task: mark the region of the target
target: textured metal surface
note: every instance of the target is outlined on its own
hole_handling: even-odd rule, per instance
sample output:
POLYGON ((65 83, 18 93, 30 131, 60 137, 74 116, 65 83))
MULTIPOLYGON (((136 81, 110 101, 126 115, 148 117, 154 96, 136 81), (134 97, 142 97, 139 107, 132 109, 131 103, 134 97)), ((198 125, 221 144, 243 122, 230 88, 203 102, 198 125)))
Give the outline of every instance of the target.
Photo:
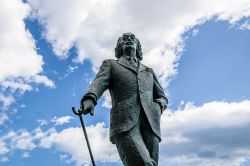
POLYGON ((110 117, 110 140, 114 143, 113 139, 115 135, 116 135, 122 132, 130 130, 136 123, 139 116, 140 104, 141 104, 144 110, 148 120, 155 134, 160 138, 160 122, 161 110, 158 103, 153 101, 160 98, 166 100, 163 89, 161 87, 152 69, 147 67, 140 63, 139 66, 138 72, 122 57, 117 60, 113 60, 111 59, 103 61, 99 71, 96 77, 90 86, 85 95, 94 94, 98 100, 106 89, 109 89, 111 95, 112 101, 112 107, 110 117))
POLYGON ((110 115, 110 141, 116 144, 119 154, 125 166, 156 166, 158 161, 158 149, 161 138, 160 127, 160 119, 162 111, 166 108, 168 101, 164 94, 164 92, 153 70, 140 63, 142 56, 141 46, 139 40, 131 33, 126 33, 118 39, 116 48, 115 49, 115 56, 119 59, 115 60, 112 59, 104 60, 95 78, 89 87, 86 93, 82 98, 81 103, 85 108, 82 113, 86 114, 90 113, 94 108, 94 106, 105 90, 109 89, 112 99, 112 107, 110 115))

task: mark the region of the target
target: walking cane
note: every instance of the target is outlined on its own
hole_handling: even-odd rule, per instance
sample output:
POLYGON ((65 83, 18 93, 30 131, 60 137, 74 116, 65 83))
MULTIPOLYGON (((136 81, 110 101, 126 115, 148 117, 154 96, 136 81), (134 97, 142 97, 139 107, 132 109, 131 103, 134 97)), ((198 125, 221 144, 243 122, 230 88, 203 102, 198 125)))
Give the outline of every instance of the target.
POLYGON ((89 142, 87 134, 84 123, 81 113, 80 109, 79 108, 77 113, 74 106, 73 108, 72 106, 72 110, 74 114, 79 116, 83 131, 87 144, 90 156, 92 163, 93 166, 95 166, 94 158, 93 157, 89 142))

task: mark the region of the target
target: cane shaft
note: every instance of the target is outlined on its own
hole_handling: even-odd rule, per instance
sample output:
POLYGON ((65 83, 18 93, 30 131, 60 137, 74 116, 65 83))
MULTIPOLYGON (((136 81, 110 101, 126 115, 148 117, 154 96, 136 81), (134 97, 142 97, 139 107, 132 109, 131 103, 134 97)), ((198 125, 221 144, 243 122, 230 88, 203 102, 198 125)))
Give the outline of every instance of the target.
POLYGON ((83 132, 85 136, 86 141, 88 148, 90 156, 92 163, 93 166, 95 166, 95 164, 93 156, 89 142, 87 134, 84 123, 83 119, 81 115, 79 115, 80 121, 82 126, 83 132))

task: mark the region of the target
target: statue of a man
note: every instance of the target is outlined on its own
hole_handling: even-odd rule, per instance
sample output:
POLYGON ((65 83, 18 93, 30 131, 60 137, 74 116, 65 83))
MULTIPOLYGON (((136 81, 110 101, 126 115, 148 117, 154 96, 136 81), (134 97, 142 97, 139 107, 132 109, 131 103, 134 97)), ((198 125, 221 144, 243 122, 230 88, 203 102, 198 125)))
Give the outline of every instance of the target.
POLYGON ((104 91, 108 89, 110 92, 112 100, 112 106, 110 118, 110 141, 116 145, 119 154, 122 161, 125 166, 157 166, 159 150, 159 143, 161 139, 160 128, 160 117, 162 112, 167 106, 168 101, 164 94, 164 92, 155 74, 151 68, 147 67, 140 62, 142 59, 142 54, 140 42, 133 33, 125 33, 118 39, 115 51, 116 60, 110 59, 104 60, 95 78, 89 87, 86 93, 81 100, 81 105, 83 109, 82 114, 93 114, 94 107, 104 91))

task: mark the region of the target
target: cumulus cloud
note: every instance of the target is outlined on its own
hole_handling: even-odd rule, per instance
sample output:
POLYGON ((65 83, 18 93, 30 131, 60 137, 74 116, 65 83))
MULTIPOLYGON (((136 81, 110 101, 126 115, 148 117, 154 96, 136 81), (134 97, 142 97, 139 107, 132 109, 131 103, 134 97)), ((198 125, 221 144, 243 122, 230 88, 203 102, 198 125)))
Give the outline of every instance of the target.
MULTIPOLYGON (((81 128, 75 127, 70 127, 59 131, 55 128, 51 128, 45 131, 44 132, 41 128, 37 128, 33 131, 29 132, 26 130, 22 130, 15 132, 14 131, 10 132, 5 135, 0 137, 0 155, 3 155, 3 157, 7 157, 9 152, 13 152, 17 150, 23 151, 23 155, 20 157, 30 157, 32 154, 32 150, 38 148, 51 149, 55 149, 59 154, 61 160, 67 163, 75 162, 77 166, 84 164, 88 165, 91 163, 84 136, 81 128)), ((92 150, 96 161, 105 163, 108 162, 119 162, 119 157, 116 149, 114 145, 109 142, 109 130, 104 123, 98 123, 95 125, 87 126, 86 128, 91 145, 92 150)))
POLYGON ((240 25, 239 29, 242 30, 250 30, 250 22, 248 21, 245 22, 241 25, 240 25))
POLYGON ((37 19, 44 27, 44 37, 50 42, 55 53, 61 58, 67 58, 68 51, 73 47, 77 48, 78 55, 75 61, 82 62, 87 59, 91 59, 94 71, 99 66, 102 60, 108 58, 114 58, 114 48, 118 37, 125 32, 133 32, 141 41, 144 54, 144 63, 154 68, 160 77, 162 82, 165 82, 164 87, 167 87, 165 80, 176 74, 179 59, 184 47, 184 42, 183 35, 186 31, 195 26, 203 23, 212 18, 228 21, 233 24, 241 19, 250 15, 250 2, 247 0, 241 0, 237 1, 233 0, 221 1, 212 0, 208 2, 204 0, 192 0, 187 2, 180 0, 175 1, 165 0, 158 1, 154 3, 150 1, 144 1, 140 0, 131 2, 125 1, 109 0, 105 1, 99 0, 88 0, 84 1, 78 0, 71 1, 63 0, 56 0, 52 1, 46 0, 28 0, 33 10, 33 17, 37 19))
POLYGON ((0 93, 0 103, 2 103, 2 109, 4 110, 8 108, 8 106, 15 102, 15 99, 11 96, 6 96, 0 93))
POLYGON ((36 75, 32 77, 30 81, 38 84, 43 84, 48 87, 53 88, 55 87, 55 85, 53 81, 47 78, 47 76, 41 75, 36 75))
POLYGON ((66 123, 70 123, 70 121, 74 118, 71 116, 63 116, 61 117, 54 117, 51 121, 57 126, 58 125, 62 125, 66 123))
POLYGON ((6 113, 1 113, 0 111, 0 125, 3 125, 8 119, 9 121, 9 119, 6 113))
POLYGON ((0 29, 0 53, 1 57, 0 66, 0 82, 4 80, 9 77, 24 77, 26 78, 34 75, 42 71, 42 67, 43 61, 41 55, 38 55, 35 48, 35 44, 30 32, 25 29, 24 19, 29 15, 30 9, 29 5, 22 2, 18 0, 9 1, 5 1, 1 0, 0 15, 1 28, 0 29))
POLYGON ((21 132, 17 134, 12 137, 12 143, 11 141, 12 147, 12 148, 16 149, 25 150, 33 150, 36 146, 32 141, 32 134, 27 131, 21 131, 21 132))
POLYGON ((30 154, 28 152, 24 152, 21 156, 22 158, 26 158, 30 157, 30 154))
MULTIPOLYGON (((196 106, 191 103, 183 104, 177 111, 166 110, 163 114, 161 119, 162 139, 160 146, 160 166, 166 166, 164 165, 174 166, 178 165, 191 166, 195 165, 200 166, 208 166, 219 165, 217 166, 232 165, 239 166, 250 159, 250 136, 249 132, 250 124, 250 100, 246 100, 239 102, 220 102, 216 101, 207 103, 201 106, 196 106)), ((32 155, 32 150, 38 148, 53 149, 57 151, 61 160, 67 163, 72 163, 76 162, 76 165, 90 164, 90 160, 82 129, 77 127, 70 127, 60 130, 53 128, 44 131, 39 127, 30 132, 23 130, 16 132, 10 132, 0 137, 0 148, 4 150, 0 152, 4 157, 8 157, 8 153, 17 150, 23 150, 23 157, 32 155)), ((104 123, 96 123, 98 124, 86 127, 94 156, 96 161, 107 163, 116 163, 120 161, 116 147, 109 142, 109 130, 104 123)))
POLYGON ((19 82, 5 81, 4 80, 1 84, 1 88, 4 90, 10 89, 12 92, 16 92, 14 91, 19 90, 22 92, 28 91, 32 90, 32 86, 28 84, 19 82))
POLYGON ((57 57, 63 58, 67 57, 67 53, 72 46, 76 37, 77 37, 79 28, 86 17, 87 17, 88 13, 96 2, 94 1, 84 1, 80 0, 68 1, 62 1, 58 0, 52 1, 36 1, 30 0, 32 1, 27 1, 32 5, 33 13, 33 17, 37 17, 40 22, 45 26, 46 31, 43 36, 51 43, 53 47, 53 51, 59 56, 57 57), (60 30, 58 28, 61 26, 60 30))
POLYGON ((226 102, 214 102, 206 103, 199 107, 195 106, 191 103, 187 103, 184 108, 172 112, 169 110, 164 113, 162 117, 162 134, 163 140, 161 144, 161 156, 160 160, 162 164, 167 163, 170 165, 183 165, 187 166, 196 165, 202 166, 223 165, 241 165, 249 159, 250 150, 250 135, 248 131, 250 127, 250 100, 245 100, 238 103, 234 102, 230 103, 226 102))
POLYGON ((0 155, 7 153, 9 150, 6 146, 5 142, 4 142, 0 140, 0 155))
POLYGON ((11 131, 0 137, 0 141, 2 141, 8 151, 6 152, 14 152, 15 150, 19 150, 24 151, 24 155, 26 153, 28 153, 38 147, 37 141, 41 139, 50 133, 55 129, 48 129, 48 130, 44 132, 40 129, 42 128, 37 128, 30 132, 24 129, 20 129, 19 131, 15 132, 16 131, 11 131))
POLYGON ((60 79, 64 79, 70 75, 72 73, 78 69, 78 66, 74 65, 74 66, 69 65, 67 70, 66 73, 67 74, 65 74, 61 77, 58 78, 60 79))
MULTIPOLYGON (((70 128, 65 129, 60 132, 55 131, 46 137, 43 138, 40 145, 41 147, 48 148, 55 146, 59 152, 70 154, 71 158, 67 157, 66 159, 72 161, 76 161, 76 165, 79 166, 83 164, 84 163, 90 163, 89 153, 88 152, 87 147, 83 133, 81 128, 74 128, 70 127, 70 128)), ((114 145, 112 145, 109 141, 108 128, 104 127, 104 123, 97 123, 95 126, 93 125, 87 127, 88 136, 90 141, 92 150, 95 157, 95 160, 101 162, 118 162, 119 158, 116 150, 114 145)))
POLYGON ((29 4, 25 3, 21 0, 17 0, 7 1, 1 0, 0 11, 0 21, 1 25, 0 30, 0 94, 1 92, 0 100, 5 108, 14 102, 14 97, 16 92, 23 94, 24 92, 32 90, 32 84, 43 84, 49 87, 54 87, 54 83, 45 76, 41 74, 43 71, 42 65, 44 64, 42 56, 38 54, 36 49, 35 42, 31 34, 25 27, 24 20, 28 17, 31 10, 29 4), (6 96, 7 92, 9 96, 6 96))
POLYGON ((38 119, 37 121, 39 124, 39 126, 43 126, 48 124, 48 121, 44 119, 38 119))
POLYGON ((198 36, 196 35, 200 32, 199 31, 198 29, 193 29, 192 32, 192 36, 195 36, 193 37, 198 36))
POLYGON ((103 95, 103 99, 104 99, 102 103, 102 107, 109 109, 111 109, 112 105, 110 93, 109 91, 105 91, 103 95))

